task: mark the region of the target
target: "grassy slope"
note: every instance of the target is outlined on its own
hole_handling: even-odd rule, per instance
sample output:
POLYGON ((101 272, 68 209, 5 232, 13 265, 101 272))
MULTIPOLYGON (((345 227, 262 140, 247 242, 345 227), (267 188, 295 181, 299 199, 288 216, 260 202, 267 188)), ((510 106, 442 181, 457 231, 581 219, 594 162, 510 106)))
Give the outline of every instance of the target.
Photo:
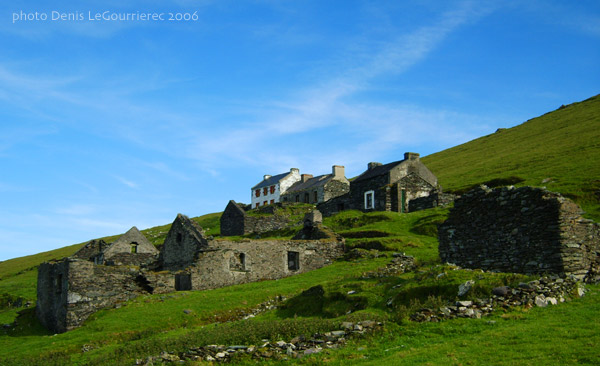
MULTIPOLYGON (((221 340, 241 343, 247 337, 270 337, 285 332, 281 329, 317 329, 321 326, 331 326, 327 319, 342 314, 354 303, 366 304, 366 308, 354 315, 389 320, 388 330, 377 337, 359 341, 340 351, 326 352, 311 360, 299 362, 309 364, 334 363, 398 364, 532 364, 538 359, 549 362, 596 364, 600 362, 598 354, 588 350, 599 342, 597 313, 599 306, 598 286, 594 286, 590 296, 550 309, 495 315, 496 325, 490 326, 488 320, 466 321, 461 320, 427 325, 406 323, 402 318, 412 306, 434 306, 435 302, 450 298, 457 284, 473 275, 467 271, 454 271, 441 282, 434 282, 435 274, 447 270, 437 262, 435 226, 446 214, 446 210, 428 210, 412 214, 376 213, 365 215, 350 211, 326 220, 326 224, 341 232, 352 247, 403 251, 416 256, 423 267, 416 273, 376 281, 363 279, 360 273, 384 264, 385 258, 337 263, 333 266, 296 277, 209 291, 139 298, 121 309, 100 311, 80 329, 57 336, 49 336, 32 317, 30 310, 21 317, 18 328, 0 335, 0 362, 59 364, 69 363, 94 364, 130 362, 133 358, 158 353, 163 349, 183 349, 186 345, 221 340), (323 308, 316 310, 317 323, 312 323, 300 315, 297 319, 284 311, 266 314, 249 323, 232 322, 217 329, 210 325, 215 315, 222 318, 238 309, 250 307, 277 294, 295 295, 312 284, 322 284, 326 290, 323 308), (406 300, 412 295, 417 301, 406 302, 391 312, 383 305, 390 296, 406 300), (83 344, 92 345, 93 351, 81 354, 83 344), (358 290, 358 295, 342 296, 348 289, 358 290), (193 309, 192 316, 184 316, 181 309, 193 309), (560 338, 564 341, 555 346, 547 346, 560 338)), ((600 214, 598 198, 600 144, 600 96, 533 119, 523 124, 423 158, 424 162, 438 175, 440 182, 446 189, 457 190, 492 179, 519 176, 525 180, 522 184, 543 185, 574 198, 599 222, 600 214), (552 182, 541 184, 548 177, 552 182)), ((48 252, 0 263, 0 292, 33 300, 35 296, 36 266, 43 261, 71 255, 82 243, 48 252)), ((220 213, 194 218, 213 235, 219 235, 218 222, 220 213)), ((156 245, 162 244, 170 224, 142 231, 156 245)), ((482 290, 497 283, 506 283, 517 279, 504 275, 491 275, 480 281, 482 290)), ((0 323, 10 323, 15 317, 16 309, 0 310, 0 323)))
POLYGON ((445 190, 455 190, 497 178, 516 176, 526 179, 521 185, 545 186, 551 190, 560 192, 577 201, 596 221, 600 221, 600 95, 530 120, 522 124, 425 157, 422 160, 437 176, 445 190), (550 178, 551 182, 541 183, 545 178, 550 178))

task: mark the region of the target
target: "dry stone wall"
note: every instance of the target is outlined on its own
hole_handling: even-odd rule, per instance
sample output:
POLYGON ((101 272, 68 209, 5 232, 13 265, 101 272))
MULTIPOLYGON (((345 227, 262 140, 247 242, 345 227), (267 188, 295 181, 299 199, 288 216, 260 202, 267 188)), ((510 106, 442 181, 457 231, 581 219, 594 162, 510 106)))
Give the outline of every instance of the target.
POLYGON ((600 261, 600 229, 598 224, 583 218, 581 209, 576 204, 557 193, 550 192, 544 189, 529 187, 505 187, 491 190, 484 185, 465 194, 455 202, 447 221, 440 225, 438 232, 440 257, 443 261, 469 268, 477 268, 507 272, 534 273, 558 273, 572 274, 581 279, 589 279, 597 275, 600 261))
POLYGON ((191 276, 191 289, 196 290, 215 288, 261 280, 282 278, 320 268, 333 262, 334 259, 343 255, 344 249, 343 243, 336 240, 309 241, 293 240, 250 240, 237 242, 223 241, 212 241, 209 249, 201 252, 193 265, 186 270, 191 276))
POLYGON ((72 329, 80 325, 93 313, 102 308, 110 307, 143 294, 153 293, 153 289, 143 275, 133 267, 96 265, 93 262, 75 259, 67 259, 52 263, 43 263, 38 270, 38 280, 36 313, 42 324, 51 330, 58 333, 72 329))
POLYGON ((443 193, 438 191, 433 191, 428 196, 420 197, 413 199, 409 200, 409 212, 414 212, 431 208, 440 207, 444 207, 449 205, 454 202, 457 197, 456 195, 447 193, 443 193))

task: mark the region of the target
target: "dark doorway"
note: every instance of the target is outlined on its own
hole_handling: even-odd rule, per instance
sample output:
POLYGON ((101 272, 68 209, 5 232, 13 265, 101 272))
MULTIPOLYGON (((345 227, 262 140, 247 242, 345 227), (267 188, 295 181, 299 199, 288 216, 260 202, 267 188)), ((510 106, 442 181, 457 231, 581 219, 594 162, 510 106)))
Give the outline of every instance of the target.
POLYGON ((183 274, 176 274, 175 277, 175 290, 178 291, 187 291, 192 289, 191 276, 192 275, 185 273, 181 273, 183 274))

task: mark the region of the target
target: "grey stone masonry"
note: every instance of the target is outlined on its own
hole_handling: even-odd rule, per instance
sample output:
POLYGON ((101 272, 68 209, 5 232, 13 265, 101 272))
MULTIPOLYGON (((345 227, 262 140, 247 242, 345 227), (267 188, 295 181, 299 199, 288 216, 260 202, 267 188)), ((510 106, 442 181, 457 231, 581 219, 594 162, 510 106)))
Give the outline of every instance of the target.
POLYGON ((409 212, 414 212, 426 209, 437 207, 444 207, 450 205, 458 196, 453 194, 445 193, 435 190, 430 193, 429 196, 420 197, 413 199, 409 200, 409 212))
POLYGON ((186 266, 194 260, 196 255, 200 249, 209 245, 205 237, 204 237, 202 228, 195 222, 184 215, 178 214, 171 226, 166 238, 163 247, 162 256, 163 268, 171 270, 181 269, 186 266))
POLYGON ((42 263, 38 269, 36 314, 42 325, 55 332, 63 332, 79 326, 93 313, 100 309, 114 307, 120 303, 144 294, 165 293, 182 290, 200 290, 270 279, 277 279, 320 268, 331 263, 344 254, 344 240, 319 224, 321 218, 318 212, 306 215, 307 230, 303 230, 296 240, 251 240, 233 241, 208 239, 204 235, 201 227, 186 216, 179 214, 173 223, 167 236, 160 256, 156 257, 150 248, 148 253, 131 253, 133 244, 136 251, 144 240, 136 233, 126 236, 115 249, 116 257, 124 255, 148 255, 155 259, 153 263, 121 263, 113 260, 99 261, 98 255, 104 254, 107 244, 101 241, 92 241, 74 256, 60 261, 42 263))
POLYGON ((600 228, 598 224, 583 218, 581 209, 573 202, 558 194, 540 188, 526 187, 517 188, 509 187, 490 189, 484 185, 464 194, 461 198, 456 200, 447 220, 439 226, 438 234, 439 242, 439 251, 442 261, 456 264, 464 267, 507 272, 572 274, 579 279, 588 279, 597 275, 600 262, 600 228))

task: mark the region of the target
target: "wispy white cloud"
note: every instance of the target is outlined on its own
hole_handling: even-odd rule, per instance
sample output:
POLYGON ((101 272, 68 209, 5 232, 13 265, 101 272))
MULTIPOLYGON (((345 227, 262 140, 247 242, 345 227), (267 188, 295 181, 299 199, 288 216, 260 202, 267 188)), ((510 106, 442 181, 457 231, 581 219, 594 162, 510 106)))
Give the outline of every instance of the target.
POLYGON ((62 215, 77 216, 89 215, 97 211, 96 207, 92 205, 75 204, 73 205, 57 208, 55 212, 62 215))
MULTIPOLYGON (((318 131, 327 128, 336 128, 332 135, 353 135, 353 142, 360 141, 360 135, 369 136, 368 142, 359 149, 344 149, 343 144, 335 144, 336 148, 345 151, 344 160, 353 160, 355 154, 364 160, 365 149, 373 150, 371 154, 377 154, 395 144, 422 141, 422 135, 437 138, 429 133, 433 126, 444 125, 448 130, 444 136, 463 134, 466 139, 475 134, 454 132, 455 119, 442 111, 422 111, 417 113, 408 106, 400 106, 378 103, 358 104, 353 100, 360 93, 368 90, 375 79, 392 74, 401 74, 425 58, 451 33, 465 23, 479 19, 493 11, 493 7, 483 6, 470 2, 463 2, 460 7, 447 12, 435 23, 398 36, 380 45, 379 49, 368 57, 361 55, 357 59, 362 60, 360 64, 350 65, 315 85, 309 86, 291 99, 272 101, 267 110, 254 117, 259 121, 248 126, 219 132, 219 140, 197 142, 188 152, 196 158, 216 160, 223 157, 256 161, 255 156, 263 154, 270 156, 266 161, 271 165, 277 160, 287 163, 295 159, 289 155, 273 150, 277 145, 274 140, 285 140, 288 136, 311 132, 318 136, 318 131)), ((288 146, 287 150, 293 155, 306 156, 307 152, 302 146, 288 146)))
POLYGON ((138 184, 132 181, 119 176, 115 176, 115 180, 116 179, 121 183, 128 187, 133 189, 137 189, 139 186, 138 184))

